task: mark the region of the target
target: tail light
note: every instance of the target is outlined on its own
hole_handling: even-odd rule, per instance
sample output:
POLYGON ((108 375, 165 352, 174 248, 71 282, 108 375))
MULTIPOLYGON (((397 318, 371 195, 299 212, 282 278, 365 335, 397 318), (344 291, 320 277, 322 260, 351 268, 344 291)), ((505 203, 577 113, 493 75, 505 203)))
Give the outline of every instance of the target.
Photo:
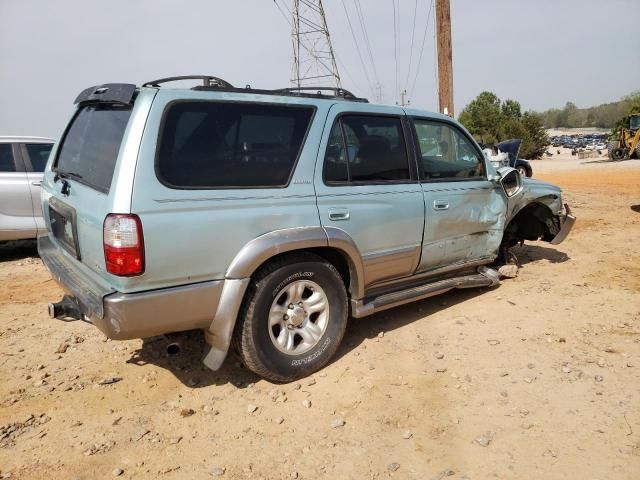
POLYGON ((121 214, 109 214, 105 219, 103 227, 103 239, 106 268, 109 273, 119 276, 133 276, 142 274, 144 270, 144 244, 141 220, 137 215, 121 214))

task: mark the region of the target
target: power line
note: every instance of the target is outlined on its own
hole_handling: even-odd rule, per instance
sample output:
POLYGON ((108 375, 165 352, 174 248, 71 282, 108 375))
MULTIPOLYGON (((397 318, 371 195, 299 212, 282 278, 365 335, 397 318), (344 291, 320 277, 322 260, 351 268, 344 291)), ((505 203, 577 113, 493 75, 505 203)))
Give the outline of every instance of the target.
POLYGON ((289 17, 291 14, 290 10, 289 12, 289 16, 286 15, 279 3, 278 0, 272 0, 275 2, 274 3, 285 20, 289 25, 290 26, 291 26, 291 22, 289 18, 289 17))
POLYGON ((394 50, 395 72, 395 87, 394 98, 396 98, 396 104, 397 102, 397 97, 399 88, 398 83, 398 47, 397 34, 396 11, 396 0, 392 0, 393 4, 393 21, 394 43, 394 50))
POLYGON ((364 18, 364 14, 359 0, 355 0, 356 11, 363 34, 368 53, 369 59, 371 64, 375 79, 376 83, 376 89, 380 84, 379 78, 372 51, 371 42, 370 42, 366 25, 364 18))
POLYGON ((412 33, 410 46, 409 53, 409 65, 405 82, 404 81, 405 89, 409 86, 408 85, 411 70, 413 56, 413 52, 415 32, 416 24, 417 12, 418 0, 415 0, 414 8, 412 33))
POLYGON ((345 12, 345 15, 347 19, 349 27, 356 49, 363 70, 365 74, 366 79, 372 94, 374 94, 371 81, 363 59, 353 27, 344 0, 342 0, 342 5, 345 12))
MULTIPOLYGON (((411 97, 414 91, 418 76, 420 72, 420 68, 426 42, 427 35, 430 22, 431 15, 433 10, 434 0, 431 0, 430 6, 429 8, 423 36, 422 43, 415 74, 414 80, 411 88, 409 92, 411 97)), ((434 38, 434 49, 435 47, 435 36, 434 38)), ((435 34, 435 27, 434 29, 434 36, 435 34)))

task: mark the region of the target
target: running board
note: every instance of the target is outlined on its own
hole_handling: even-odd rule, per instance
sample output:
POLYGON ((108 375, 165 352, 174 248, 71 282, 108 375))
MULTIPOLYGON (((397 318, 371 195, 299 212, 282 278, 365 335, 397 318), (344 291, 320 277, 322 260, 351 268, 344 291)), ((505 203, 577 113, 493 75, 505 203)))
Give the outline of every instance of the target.
POLYGON ((415 301, 428 298, 448 291, 457 288, 470 288, 492 286, 498 285, 500 282, 498 272, 485 266, 481 266, 477 270, 478 273, 465 275, 441 280, 411 288, 405 290, 401 290, 381 295, 370 299, 362 300, 351 300, 352 314, 353 318, 360 318, 391 308, 415 301))

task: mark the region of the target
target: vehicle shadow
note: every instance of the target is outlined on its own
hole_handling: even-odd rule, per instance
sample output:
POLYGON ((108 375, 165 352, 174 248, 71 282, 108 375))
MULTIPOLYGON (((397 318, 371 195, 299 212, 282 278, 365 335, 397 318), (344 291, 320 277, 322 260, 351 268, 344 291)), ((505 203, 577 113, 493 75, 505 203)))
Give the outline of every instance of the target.
MULTIPOLYGON (((208 347, 200 331, 191 331, 143 339, 142 347, 133 352, 127 363, 143 366, 151 364, 169 371, 188 388, 200 388, 216 385, 231 384, 240 389, 246 388, 261 379, 241 365, 232 347, 221 369, 215 372, 203 366, 202 360, 208 351, 208 347), (180 345, 179 353, 171 355, 167 351, 167 347, 174 342, 180 345)), ((361 319, 350 319, 345 336, 336 354, 330 363, 335 363, 366 340, 375 338, 381 332, 389 332, 397 329, 485 293, 489 287, 448 291, 444 294, 395 308, 361 319)), ((518 265, 522 266, 535 261, 546 260, 552 263, 564 263, 570 258, 566 253, 550 248, 526 244, 512 250, 518 260, 518 265)))
POLYGON ((37 246, 36 240, 23 240, 21 241, 12 241, 0 242, 0 262, 12 261, 32 257, 38 257, 37 246))
POLYGON ((511 249, 511 252, 516 256, 518 265, 521 266, 540 260, 546 260, 552 263, 563 263, 569 260, 570 258, 565 252, 559 251, 553 248, 544 247, 537 245, 530 245, 526 244, 522 246, 517 246, 511 249))
MULTIPOLYGON (((208 350, 201 331, 190 331, 144 339, 141 347, 132 353, 127 363, 141 366, 150 364, 164 369, 172 373, 181 383, 190 388, 202 388, 215 385, 231 384, 241 390, 262 379, 243 366, 232 348, 220 370, 214 372, 204 366, 201 361, 208 350), (173 343, 180 343, 180 352, 173 355, 167 354, 167 347, 173 343)), ((395 330, 432 314, 470 299, 487 291, 487 287, 467 290, 454 290, 441 295, 402 306, 361 319, 350 319, 345 336, 336 354, 329 364, 337 362, 345 355, 359 346, 367 339, 375 338, 380 331, 389 332, 395 330)))
POLYGON ((491 287, 453 290, 443 294, 411 303, 359 319, 350 318, 346 333, 338 351, 330 363, 333 364, 353 350, 357 349, 365 340, 375 339, 382 331, 386 334, 420 320, 424 320, 435 313, 445 311, 450 308, 487 292, 491 287))
POLYGON ((638 213, 640 213, 640 204, 636 205, 634 205, 630 206, 630 209, 635 212, 638 213))
POLYGON ((202 332, 196 330, 143 339, 142 347, 133 352, 127 363, 141 366, 150 364, 155 365, 172 373, 181 383, 190 388, 202 388, 214 385, 232 384, 240 390, 261 379, 242 365, 231 348, 221 368, 217 371, 213 371, 204 366, 202 361, 209 348, 204 339, 202 332), (167 347, 173 344, 179 344, 179 352, 174 354, 167 353, 167 347))

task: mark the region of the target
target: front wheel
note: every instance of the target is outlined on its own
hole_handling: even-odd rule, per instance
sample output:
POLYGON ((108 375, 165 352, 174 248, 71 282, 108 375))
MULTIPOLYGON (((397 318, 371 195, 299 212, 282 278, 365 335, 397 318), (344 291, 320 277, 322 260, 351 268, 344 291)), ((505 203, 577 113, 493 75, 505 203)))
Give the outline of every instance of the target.
POLYGON ((527 169, 523 166, 518 166, 517 169, 521 176, 522 177, 529 177, 527 169))
POLYGON ((289 256, 269 264, 256 274, 250 285, 240 313, 234 334, 234 342, 244 364, 253 372, 267 379, 278 382, 289 382, 308 375, 322 368, 335 353, 345 332, 348 316, 347 293, 341 276, 332 264, 320 257, 312 254, 302 253, 289 256))

